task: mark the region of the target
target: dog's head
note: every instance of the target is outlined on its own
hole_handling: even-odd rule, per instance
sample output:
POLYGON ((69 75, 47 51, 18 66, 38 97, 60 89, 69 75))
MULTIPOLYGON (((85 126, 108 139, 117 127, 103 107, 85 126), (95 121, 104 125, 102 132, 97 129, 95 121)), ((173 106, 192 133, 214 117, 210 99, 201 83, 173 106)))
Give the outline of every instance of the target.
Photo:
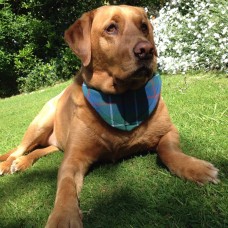
POLYGON ((157 54, 153 36, 153 28, 147 17, 145 11, 141 8, 129 6, 104 6, 84 14, 65 32, 65 39, 74 53, 82 60, 82 76, 87 85, 107 93, 122 93, 130 89, 137 89, 145 84, 156 70, 156 58, 157 54))

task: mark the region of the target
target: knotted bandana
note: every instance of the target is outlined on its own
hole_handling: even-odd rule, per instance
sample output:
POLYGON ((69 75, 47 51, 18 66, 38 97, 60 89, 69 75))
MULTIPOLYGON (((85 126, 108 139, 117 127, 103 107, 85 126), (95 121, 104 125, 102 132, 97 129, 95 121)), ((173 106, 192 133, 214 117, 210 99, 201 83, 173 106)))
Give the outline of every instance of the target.
POLYGON ((90 88, 84 83, 82 87, 84 95, 88 101, 91 105, 105 122, 111 126, 117 128, 121 130, 130 131, 139 126, 142 122, 146 120, 154 110, 158 102, 160 96, 161 90, 161 78, 158 73, 149 80, 145 86, 137 90, 130 90, 122 94, 105 94, 100 91, 90 88))

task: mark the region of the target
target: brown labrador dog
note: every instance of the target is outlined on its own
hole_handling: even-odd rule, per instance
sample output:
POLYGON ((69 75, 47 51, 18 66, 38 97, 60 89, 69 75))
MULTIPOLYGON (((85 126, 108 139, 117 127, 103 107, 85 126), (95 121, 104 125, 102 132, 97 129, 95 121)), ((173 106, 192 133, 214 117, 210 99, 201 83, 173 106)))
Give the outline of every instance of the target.
POLYGON ((82 15, 65 33, 65 40, 73 51, 82 60, 82 68, 72 84, 61 93, 47 103, 29 126, 20 145, 6 154, 1 156, 0 173, 5 174, 24 170, 33 164, 35 160, 45 155, 58 150, 64 150, 64 157, 58 175, 58 183, 55 204, 46 226, 50 228, 61 227, 82 227, 82 223, 78 200, 83 182, 83 178, 91 164, 100 160, 114 161, 123 157, 154 148, 162 162, 168 167, 170 171, 180 177, 202 184, 209 182, 218 183, 218 171, 211 163, 183 154, 180 148, 178 132, 171 121, 165 104, 160 95, 160 77, 156 73, 156 58, 157 54, 153 36, 153 29, 143 9, 129 6, 104 6, 82 15), (106 114, 112 109, 111 115, 106 114), (139 120, 135 117, 140 113, 139 120))

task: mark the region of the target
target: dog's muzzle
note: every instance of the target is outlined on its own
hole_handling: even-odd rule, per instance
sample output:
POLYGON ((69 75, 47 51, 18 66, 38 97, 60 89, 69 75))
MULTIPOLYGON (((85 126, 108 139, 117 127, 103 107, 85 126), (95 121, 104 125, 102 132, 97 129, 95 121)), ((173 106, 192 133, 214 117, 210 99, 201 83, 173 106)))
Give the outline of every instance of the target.
POLYGON ((146 41, 141 41, 137 43, 133 49, 134 54, 137 59, 140 60, 151 60, 153 58, 153 54, 154 50, 153 51, 153 46, 150 42, 146 41))

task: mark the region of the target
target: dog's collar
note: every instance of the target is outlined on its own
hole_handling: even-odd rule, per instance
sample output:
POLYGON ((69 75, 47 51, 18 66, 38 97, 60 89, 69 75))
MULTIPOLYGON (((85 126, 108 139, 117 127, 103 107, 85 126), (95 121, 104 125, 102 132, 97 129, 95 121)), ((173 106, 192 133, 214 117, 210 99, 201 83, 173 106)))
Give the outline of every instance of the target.
POLYGON ((122 94, 113 95, 109 94, 105 94, 100 91, 88 87, 84 82, 82 87, 83 93, 87 100, 100 116, 103 120, 111 126, 122 130, 129 131, 140 125, 143 121, 147 119, 154 110, 155 109, 159 99, 161 90, 161 76, 157 73, 149 80, 145 86, 137 90, 128 91, 122 94))

